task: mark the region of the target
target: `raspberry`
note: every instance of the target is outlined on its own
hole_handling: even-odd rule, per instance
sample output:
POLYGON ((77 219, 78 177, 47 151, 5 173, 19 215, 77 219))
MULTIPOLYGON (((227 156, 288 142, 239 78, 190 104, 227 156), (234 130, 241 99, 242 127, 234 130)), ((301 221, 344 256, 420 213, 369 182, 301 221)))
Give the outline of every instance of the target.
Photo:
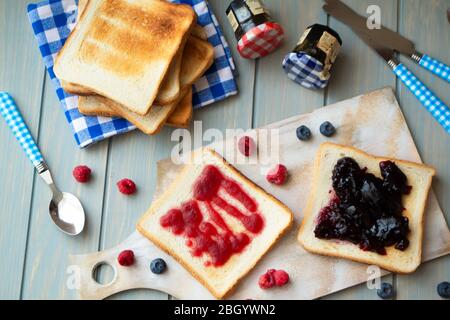
POLYGON ((254 140, 250 137, 248 136, 244 136, 240 138, 238 142, 238 149, 240 152, 242 154, 247 157, 248 157, 253 153, 256 148, 254 140))
POLYGON ((126 195, 130 195, 136 192, 136 186, 134 182, 132 180, 128 179, 121 179, 117 184, 118 188, 120 192, 126 195))
POLYGON ((261 275, 258 283, 261 289, 269 289, 275 286, 275 281, 273 276, 271 275, 273 274, 266 273, 262 275, 261 275))
POLYGON ((282 286, 289 282, 289 277, 288 273, 283 270, 278 270, 274 272, 273 275, 275 282, 276 286, 282 286))
POLYGON ((84 165, 80 165, 75 167, 72 172, 73 176, 76 180, 77 181, 81 183, 85 183, 89 181, 90 179, 91 173, 91 169, 88 167, 84 165))
POLYGON ((275 286, 282 286, 286 284, 289 280, 289 275, 283 270, 268 269, 266 273, 260 276, 259 281, 259 285, 261 289, 269 289, 275 286))
POLYGON ((134 264, 134 252, 131 250, 125 250, 121 252, 118 257, 118 263, 122 266, 130 266, 134 264))
POLYGON ((268 172, 267 177, 266 177, 268 182, 278 185, 282 185, 286 182, 287 176, 288 174, 287 169, 284 165, 280 164, 276 166, 268 172))
POLYGON ((275 269, 269 269, 269 271, 268 269, 266 273, 270 275, 271 276, 273 276, 276 271, 275 269))

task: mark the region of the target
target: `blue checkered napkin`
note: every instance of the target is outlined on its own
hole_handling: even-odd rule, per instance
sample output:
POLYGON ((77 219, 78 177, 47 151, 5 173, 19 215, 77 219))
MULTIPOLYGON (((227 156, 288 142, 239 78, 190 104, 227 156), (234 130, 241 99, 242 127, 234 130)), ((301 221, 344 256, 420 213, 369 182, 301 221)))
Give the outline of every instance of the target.
POLYGON ((309 89, 322 89, 326 87, 329 79, 323 79, 320 74, 323 70, 323 65, 321 62, 307 54, 302 52, 297 53, 295 52, 291 52, 285 56, 282 65, 284 70, 289 78, 299 84, 309 89))
MULTIPOLYGON (((64 92, 59 81, 53 71, 54 59, 72 30, 76 22, 78 0, 46 0, 39 3, 28 5, 28 16, 50 77, 55 86, 57 95, 60 101, 77 143, 80 147, 84 147, 120 133, 128 132, 136 128, 127 121, 120 118, 90 117, 80 114, 77 107, 77 97, 64 92)), ((235 68, 228 45, 225 40, 215 17, 205 0, 174 0, 171 2, 183 3, 191 5, 198 15, 198 23, 203 26, 207 34, 209 42, 215 47, 215 60, 212 66, 201 79, 196 82, 193 88, 193 108, 199 108, 220 100, 237 93, 237 88, 233 74, 235 68)))

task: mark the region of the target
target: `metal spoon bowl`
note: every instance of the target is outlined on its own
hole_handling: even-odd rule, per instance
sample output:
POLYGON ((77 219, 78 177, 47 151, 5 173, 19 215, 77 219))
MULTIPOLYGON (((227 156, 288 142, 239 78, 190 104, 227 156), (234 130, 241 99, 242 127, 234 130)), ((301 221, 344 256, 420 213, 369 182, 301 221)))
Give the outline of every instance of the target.
POLYGON ((85 222, 85 216, 83 208, 79 200, 73 194, 62 192, 62 198, 58 200, 52 199, 50 203, 49 209, 50 215, 52 219, 58 228, 65 233, 69 235, 78 235, 83 230, 85 222))
POLYGON ((47 165, 43 162, 36 167, 40 175, 49 186, 52 192, 52 198, 50 202, 49 209, 50 216, 58 228, 65 233, 69 235, 78 235, 83 230, 85 223, 85 215, 84 210, 78 198, 69 193, 59 191, 54 184, 52 177, 47 165))

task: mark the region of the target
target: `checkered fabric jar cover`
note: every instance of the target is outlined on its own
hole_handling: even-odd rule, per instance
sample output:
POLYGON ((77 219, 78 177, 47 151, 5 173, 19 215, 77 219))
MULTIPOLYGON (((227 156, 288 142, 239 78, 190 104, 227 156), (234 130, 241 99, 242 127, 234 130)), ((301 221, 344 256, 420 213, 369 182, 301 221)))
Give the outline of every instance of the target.
POLYGON ((274 51, 278 47, 279 47, 284 37, 284 31, 282 27, 278 23, 272 22, 265 22, 253 28, 246 32, 238 42, 237 48, 239 53, 243 58, 252 59, 263 57, 274 51))
POLYGON ((284 70, 287 74, 288 78, 305 87, 309 89, 322 89, 326 87, 330 78, 330 74, 324 79, 321 73, 324 67, 322 63, 313 57, 305 53, 301 52, 291 52, 285 56, 282 65, 284 70))

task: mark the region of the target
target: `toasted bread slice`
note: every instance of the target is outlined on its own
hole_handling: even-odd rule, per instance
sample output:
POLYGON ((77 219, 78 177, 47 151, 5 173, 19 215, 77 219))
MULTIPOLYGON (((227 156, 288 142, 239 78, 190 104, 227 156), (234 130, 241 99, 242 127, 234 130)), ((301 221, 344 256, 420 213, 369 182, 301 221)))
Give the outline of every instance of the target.
MULTIPOLYGON (((182 55, 184 49, 184 45, 179 51, 172 62, 169 69, 159 90, 156 100, 156 104, 167 104, 177 99, 181 91, 180 78, 182 55)), ((96 93, 82 86, 66 82, 61 80, 61 85, 66 92, 77 95, 92 95, 96 93)), ((87 5, 89 0, 79 0, 78 5, 77 22, 79 20, 87 5)), ((101 109, 97 115, 113 116, 111 111, 101 109)), ((194 34, 201 35, 201 31, 198 29, 204 30, 197 25, 192 30, 192 34, 196 30, 194 34)))
MULTIPOLYGON (((109 106, 109 105, 93 96, 80 96, 78 102, 78 106, 80 113, 90 116, 101 116, 110 117, 119 116, 121 115, 109 106)), ((166 124, 175 127, 182 128, 186 128, 189 124, 192 117, 193 110, 192 105, 192 90, 190 90, 179 103, 167 120, 166 124)))
MULTIPOLYGON (((184 59, 182 63, 181 72, 182 92, 186 92, 191 89, 193 83, 198 80, 201 76, 211 65, 214 59, 214 49, 210 43, 191 36, 187 41, 183 55, 184 59)), ((117 111, 120 105, 116 103, 112 106, 109 106, 109 99, 99 99, 98 96, 90 96, 86 98, 80 97, 78 103, 78 107, 81 113, 89 115, 100 115, 104 114, 110 116, 123 116, 136 125, 139 129, 146 128, 145 133, 150 134, 154 134, 152 130, 149 131, 149 119, 155 119, 154 114, 162 115, 161 110, 161 105, 156 112, 152 113, 150 108, 150 117, 144 117, 125 110, 117 111)), ((173 115, 179 118, 174 121, 169 120, 169 124, 179 127, 187 127, 192 115, 192 101, 188 106, 186 103, 184 108, 176 108, 180 110, 173 115), (183 122, 183 126, 178 124, 183 122)), ((166 116, 171 114, 174 109, 174 103, 166 106, 171 109, 167 110, 166 116)), ((176 102, 186 94, 181 94, 176 102)), ((159 121, 163 117, 157 117, 159 121)))
POLYGON ((55 63, 54 70, 59 79, 73 84, 80 85, 98 94, 114 100, 137 114, 144 115, 148 112, 154 101, 169 67, 173 59, 182 47, 194 24, 195 13, 189 5, 179 5, 157 0, 90 0, 79 21, 57 57, 55 63))
POLYGON ((156 98, 153 104, 160 105, 164 105, 169 104, 173 102, 179 98, 181 93, 181 86, 180 82, 181 68, 183 56, 184 47, 185 45, 182 46, 172 62, 170 67, 159 90, 156 98))
POLYGON ((194 161, 186 166, 172 184, 159 199, 154 202, 137 224, 137 230, 177 260, 217 298, 224 298, 241 278, 245 276, 288 228, 293 220, 293 213, 279 201, 254 184, 228 163, 219 155, 211 149, 204 148, 194 152, 194 161), (209 192, 213 189, 212 199, 220 198, 248 218, 253 215, 259 215, 263 222, 262 229, 255 233, 250 232, 248 227, 244 226, 243 220, 237 218, 221 207, 216 205, 216 200, 201 200, 198 192, 194 193, 194 184, 198 190, 209 192), (173 229, 162 227, 161 222, 166 218, 170 211, 185 208, 188 201, 198 205, 199 211, 191 210, 183 211, 183 223, 187 225, 192 217, 196 217, 194 225, 198 225, 198 232, 189 227, 180 230, 175 234, 173 229), (213 254, 219 254, 227 251, 231 244, 226 241, 220 241, 227 235, 245 234, 248 238, 248 244, 238 253, 232 254, 219 265, 215 264, 213 254), (212 180, 205 179, 205 174, 209 169, 217 173, 224 181, 216 183, 216 189, 212 180), (201 241, 201 237, 207 237, 207 232, 214 235, 214 243, 201 241), (207 250, 202 254, 198 254, 199 247, 207 250), (230 187, 236 192, 233 196, 228 192, 230 187), (209 247, 201 244, 209 243, 209 247), (242 196, 241 190, 246 195, 242 196), (203 181, 209 181, 202 185, 203 181))
POLYGON ((314 175, 310 194, 303 221, 298 235, 298 239, 305 249, 312 252, 329 256, 345 258, 359 262, 376 265, 387 270, 400 273, 410 273, 416 270, 421 261, 423 230, 423 216, 428 194, 435 171, 433 168, 424 165, 401 160, 397 160, 371 156, 357 149, 330 143, 324 143, 320 147, 315 160, 314 175), (405 210, 402 214, 409 219, 410 232, 408 236, 410 243, 408 248, 404 251, 397 250, 393 246, 386 248, 386 256, 370 251, 363 251, 359 246, 346 241, 330 240, 325 240, 315 237, 314 230, 317 224, 318 215, 321 209, 330 202, 330 190, 332 190, 332 171, 338 160, 344 157, 353 158, 362 168, 366 167, 368 172, 380 177, 379 162, 387 160, 393 160, 407 177, 408 185, 412 186, 411 194, 402 197, 405 210))
MULTIPOLYGON (((181 64, 180 83, 181 91, 193 85, 205 72, 212 64, 214 60, 214 48, 210 43, 193 36, 189 36, 183 52, 183 58, 181 64)), ((65 91, 73 94, 82 95, 92 95, 93 92, 83 87, 62 81, 62 85, 65 91)))
MULTIPOLYGON (((169 104, 174 101, 178 99, 181 92, 181 88, 180 77, 181 73, 182 53, 185 50, 180 50, 172 62, 170 67, 159 90, 157 97, 153 103, 162 105, 169 104)), ((61 85, 65 91, 71 94, 82 96, 95 95, 95 92, 83 86, 60 80, 61 85)))
POLYGON ((179 99, 172 104, 164 106, 151 106, 149 113, 143 116, 130 111, 121 105, 111 100, 101 96, 80 96, 78 102, 82 109, 86 106, 92 110, 95 107, 88 107, 91 106, 97 106, 98 109, 112 109, 116 115, 126 119, 137 127, 141 131, 146 134, 151 135, 157 134, 170 116, 175 110, 178 104, 187 93, 187 89, 179 99))
POLYGON ((92 116, 113 117, 120 117, 120 115, 113 109, 105 103, 101 101, 94 95, 88 96, 78 96, 78 109, 80 113, 86 116, 92 116))
POLYGON ((170 116, 167 120, 166 125, 172 126, 178 128, 187 128, 191 121, 193 115, 192 96, 192 88, 188 90, 188 93, 182 98, 175 110, 170 116))
MULTIPOLYGON (((205 41, 207 41, 207 37, 208 39, 205 29, 200 25, 196 24, 193 28, 191 32, 192 35, 196 37, 205 41)), ((87 0, 83 0, 85 1, 87 0)))
POLYGON ((181 71, 180 80, 182 90, 193 85, 209 68, 213 64, 214 60, 214 48, 208 41, 202 40, 196 37, 192 36, 188 38, 188 39, 184 49, 183 59, 181 67, 181 71))

